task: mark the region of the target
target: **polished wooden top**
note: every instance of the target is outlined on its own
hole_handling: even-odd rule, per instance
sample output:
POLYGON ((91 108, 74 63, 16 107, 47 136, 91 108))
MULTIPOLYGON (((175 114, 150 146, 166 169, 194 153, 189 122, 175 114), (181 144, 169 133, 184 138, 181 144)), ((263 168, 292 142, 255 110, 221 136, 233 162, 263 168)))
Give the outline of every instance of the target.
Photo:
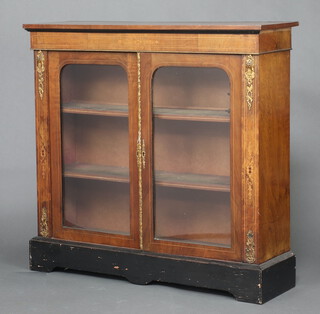
POLYGON ((139 32, 148 31, 159 32, 163 31, 170 32, 193 32, 195 31, 206 32, 259 32, 264 30, 268 30, 295 27, 300 24, 297 22, 238 22, 152 22, 154 23, 146 22, 100 22, 68 22, 54 23, 32 24, 24 24, 23 28, 29 31, 59 31, 70 32, 74 31, 93 32, 95 31, 100 32, 123 31, 139 32))

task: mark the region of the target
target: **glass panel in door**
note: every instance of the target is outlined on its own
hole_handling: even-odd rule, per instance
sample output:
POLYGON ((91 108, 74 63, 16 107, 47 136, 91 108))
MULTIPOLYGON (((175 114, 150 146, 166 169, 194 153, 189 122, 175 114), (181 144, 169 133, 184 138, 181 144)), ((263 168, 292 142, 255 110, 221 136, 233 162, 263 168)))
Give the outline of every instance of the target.
POLYGON ((220 68, 190 67, 170 67, 160 67, 154 74, 153 81, 153 93, 154 181, 154 239, 169 241, 215 246, 230 247, 231 243, 230 173, 230 85, 228 75, 220 68))
POLYGON ((61 74, 61 104, 63 183, 63 226, 66 227, 126 235, 130 234, 129 150, 128 127, 128 89, 127 74, 121 66, 102 65, 70 64, 63 68, 61 74))

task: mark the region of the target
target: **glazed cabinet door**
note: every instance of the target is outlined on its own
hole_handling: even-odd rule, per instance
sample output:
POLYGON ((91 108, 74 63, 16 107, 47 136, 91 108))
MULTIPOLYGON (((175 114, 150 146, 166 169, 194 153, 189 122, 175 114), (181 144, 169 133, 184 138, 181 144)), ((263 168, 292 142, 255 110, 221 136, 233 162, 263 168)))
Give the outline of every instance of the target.
POLYGON ((50 122, 52 182, 52 196, 53 236, 62 239, 130 247, 138 247, 137 214, 134 210, 137 201, 135 156, 129 152, 135 149, 136 135, 136 115, 137 87, 136 83, 137 69, 136 55, 128 53, 64 52, 48 52, 50 84, 49 94, 50 106, 50 122))
POLYGON ((143 179, 147 186, 144 207, 144 247, 148 250, 163 253, 221 259, 241 260, 242 217, 241 210, 241 56, 173 54, 143 54, 141 58, 143 99, 142 104, 146 111, 144 119, 144 138, 147 143, 144 175, 143 179))

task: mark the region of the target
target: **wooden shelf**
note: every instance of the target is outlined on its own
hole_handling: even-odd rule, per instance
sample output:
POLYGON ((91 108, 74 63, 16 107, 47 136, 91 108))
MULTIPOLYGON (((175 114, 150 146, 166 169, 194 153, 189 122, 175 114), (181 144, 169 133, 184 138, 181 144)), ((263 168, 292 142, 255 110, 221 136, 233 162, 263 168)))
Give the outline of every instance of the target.
POLYGON ((203 175, 201 174, 179 173, 165 172, 163 171, 155 171, 155 181, 157 185, 167 187, 185 188, 189 189, 208 190, 215 191, 230 192, 230 178, 227 176, 203 175))
POLYGON ((178 120, 201 121, 224 122, 230 122, 230 114, 229 110, 221 110, 199 109, 187 109, 165 108, 153 108, 154 117, 163 119, 178 120))
MULTIPOLYGON (((163 119, 174 120, 204 121, 221 122, 230 122, 230 114, 229 110, 218 110, 196 109, 157 108, 156 108, 153 109, 154 117, 163 119)), ((80 102, 70 102, 62 105, 62 113, 79 114, 100 115, 109 116, 128 117, 128 105, 118 104, 96 104, 80 102)))
POLYGON ((74 164, 65 166, 63 173, 64 177, 74 178, 87 179, 107 181, 129 183, 129 169, 123 167, 105 166, 101 165, 81 164, 74 164))
POLYGON ((157 240, 170 241, 188 243, 195 244, 216 246, 223 247, 230 247, 229 243, 231 238, 231 234, 229 233, 192 233, 190 234, 176 234, 168 236, 164 236, 156 237, 155 239, 157 240))
POLYGON ((128 117, 128 105, 120 104, 97 104, 82 102, 69 102, 71 103, 62 104, 62 112, 67 113, 75 114, 79 114, 100 115, 109 116, 128 117))
MULTIPOLYGON (((185 188, 192 189, 205 190, 229 192, 230 190, 230 179, 226 176, 202 175, 198 174, 180 173, 176 173, 160 171, 155 172, 155 181, 157 185, 167 187, 185 188)), ((87 164, 73 164, 65 166, 63 173, 64 177, 97 180, 117 182, 129 183, 129 168, 87 164)))

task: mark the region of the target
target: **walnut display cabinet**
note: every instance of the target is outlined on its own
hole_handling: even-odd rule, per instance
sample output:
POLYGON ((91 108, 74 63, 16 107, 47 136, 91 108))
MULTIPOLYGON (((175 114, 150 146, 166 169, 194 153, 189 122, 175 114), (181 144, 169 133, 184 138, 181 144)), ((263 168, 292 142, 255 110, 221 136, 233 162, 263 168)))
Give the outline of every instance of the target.
POLYGON ((293 287, 295 283, 295 257, 290 249, 289 174, 289 86, 291 38, 291 29, 298 22, 264 23, 205 23, 189 24, 165 23, 151 24, 91 23, 27 24, 23 27, 30 32, 35 61, 38 206, 38 236, 30 240, 30 269, 49 272, 57 267, 122 276, 134 283, 145 284, 156 281, 229 291, 238 300, 261 304, 293 287))

